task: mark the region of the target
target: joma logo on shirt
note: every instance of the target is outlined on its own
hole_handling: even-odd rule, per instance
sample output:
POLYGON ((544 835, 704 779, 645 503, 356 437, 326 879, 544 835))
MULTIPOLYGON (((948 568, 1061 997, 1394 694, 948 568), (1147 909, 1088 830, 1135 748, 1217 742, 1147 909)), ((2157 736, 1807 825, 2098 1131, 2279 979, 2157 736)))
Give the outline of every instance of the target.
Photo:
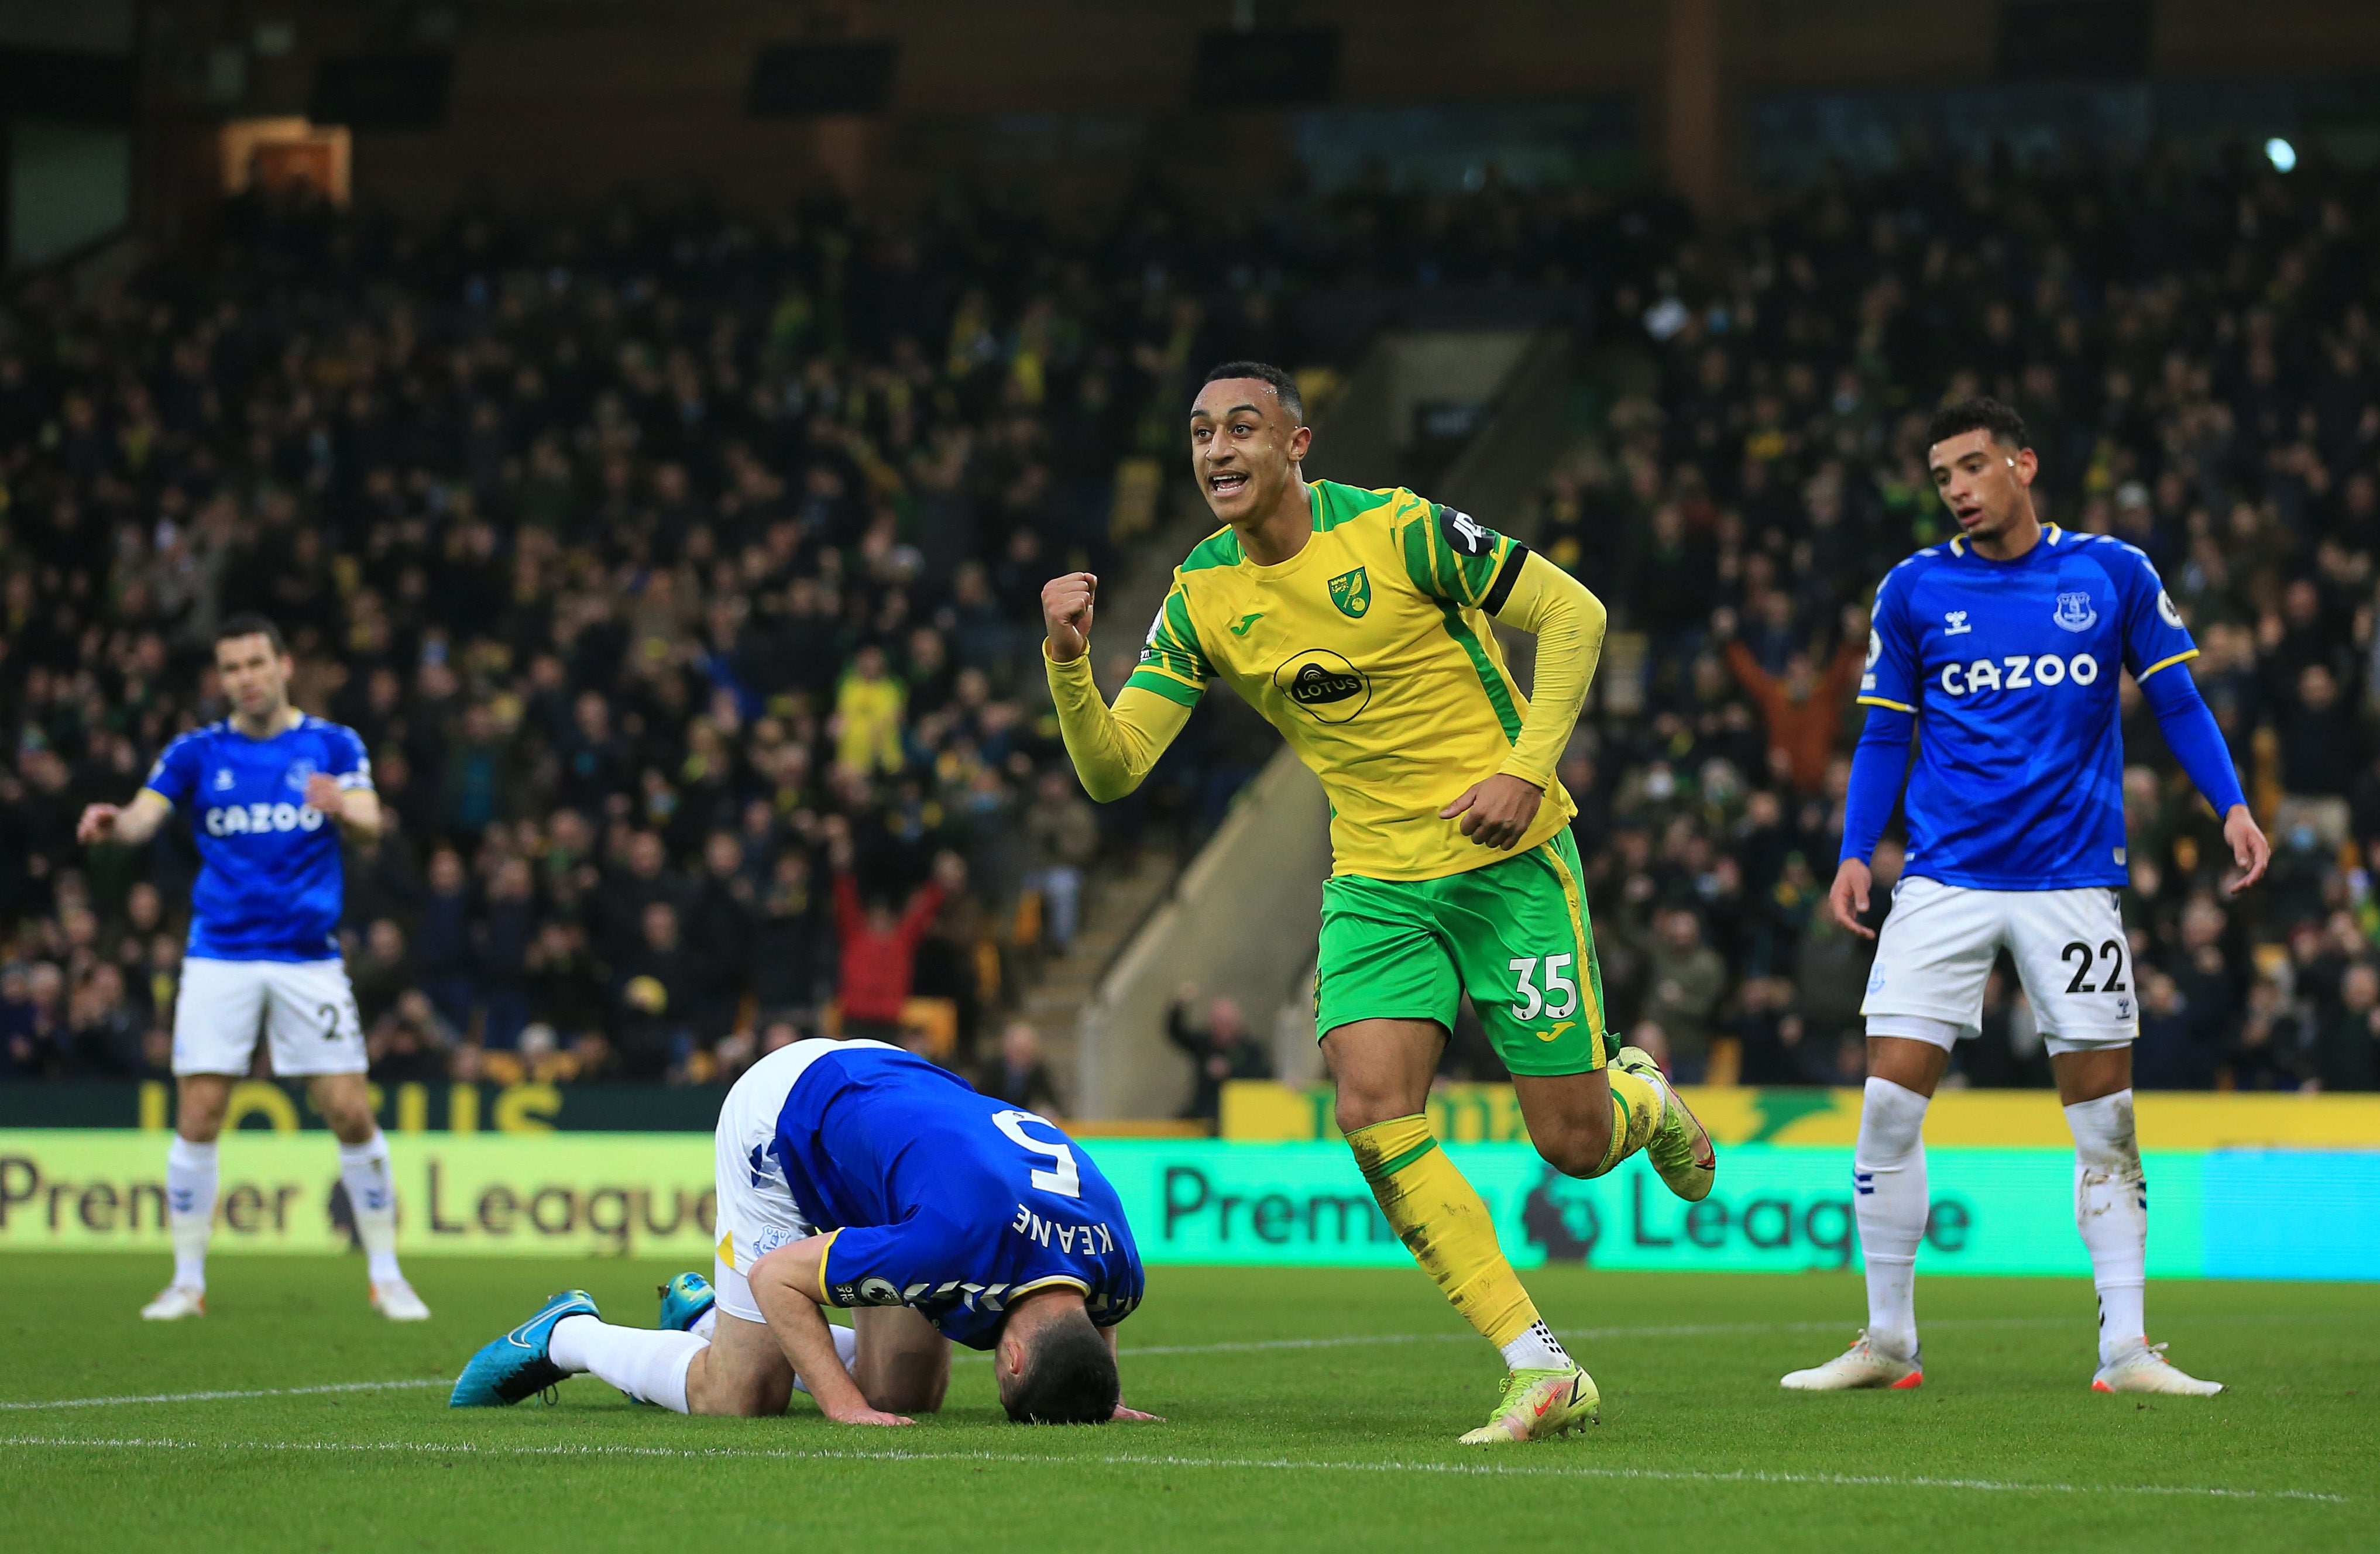
POLYGON ((1294 656, 1276 669, 1272 678, 1277 688, 1290 700, 1325 722, 1343 722, 1354 719, 1369 702, 1370 687, 1366 677, 1342 655, 1316 649, 1294 656))

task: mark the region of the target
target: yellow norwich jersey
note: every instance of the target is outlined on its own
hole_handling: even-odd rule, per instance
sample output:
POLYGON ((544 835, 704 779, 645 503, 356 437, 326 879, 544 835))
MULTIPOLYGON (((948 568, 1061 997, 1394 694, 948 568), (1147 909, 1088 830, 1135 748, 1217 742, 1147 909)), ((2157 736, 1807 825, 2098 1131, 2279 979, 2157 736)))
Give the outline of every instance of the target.
POLYGON ((1560 783, 1547 783, 1547 797, 1526 834, 1511 851, 1477 845, 1437 812, 1474 783, 1500 771, 1519 736, 1528 706, 1508 671, 1488 619, 1512 589, 1527 552, 1465 516, 1401 489, 1370 491, 1319 480, 1309 485, 1314 533, 1294 557, 1271 567, 1250 562, 1229 527, 1206 539, 1180 565, 1128 684, 1190 706, 1218 675, 1278 728, 1324 785, 1332 808, 1333 873, 1389 880, 1435 879, 1501 861, 1539 844, 1568 825, 1576 809, 1560 783))

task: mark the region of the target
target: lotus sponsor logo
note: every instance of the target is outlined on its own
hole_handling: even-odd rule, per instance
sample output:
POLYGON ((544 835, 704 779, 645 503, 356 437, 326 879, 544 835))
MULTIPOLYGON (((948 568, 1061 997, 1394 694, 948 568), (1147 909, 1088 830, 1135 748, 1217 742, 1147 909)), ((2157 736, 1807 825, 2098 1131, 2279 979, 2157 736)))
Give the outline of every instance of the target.
POLYGON ((1334 723, 1351 721, 1366 707, 1372 690, 1366 677, 1345 656, 1325 650, 1313 650, 1292 656, 1275 670, 1272 681, 1284 697, 1322 722, 1334 723))

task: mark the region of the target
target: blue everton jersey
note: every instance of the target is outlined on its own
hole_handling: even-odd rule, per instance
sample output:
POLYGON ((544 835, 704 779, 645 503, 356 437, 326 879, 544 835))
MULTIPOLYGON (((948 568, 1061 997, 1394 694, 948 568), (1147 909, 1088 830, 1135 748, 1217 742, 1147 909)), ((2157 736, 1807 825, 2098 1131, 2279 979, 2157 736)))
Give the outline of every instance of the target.
POLYGON ((2112 537, 2072 535, 2050 525, 2032 551, 2010 562, 1984 559, 1962 539, 1919 552, 1888 573, 1878 593, 1860 702, 1917 714, 1917 752, 1903 802, 1908 830, 1907 873, 1951 884, 1998 890, 2049 890, 2127 883, 2119 687, 2120 668, 2143 680, 2195 656, 2197 650, 2146 555, 2112 537))
POLYGON ((1028 1292, 1059 1283, 1083 1292, 1093 1321, 1105 1328, 1122 1321, 1142 1299, 1143 1271, 1119 1196, 1090 1159, 1056 1127, 1035 1114, 981 1096, 955 1075, 905 1051, 857 1045, 821 1056, 795 1082, 782 1111, 771 1147, 799 1208, 815 1230, 834 1234, 820 1272, 825 1294, 834 1305, 909 1305, 953 1341, 982 1350, 994 1346, 1005 1305, 1028 1292))
POLYGON ((250 738, 225 721, 182 735, 161 756, 144 785, 184 812, 190 825, 203 864, 193 892, 193 919, 187 953, 192 957, 226 960, 316 961, 338 957, 335 929, 342 914, 344 872, 337 826, 304 801, 309 779, 319 771, 332 776, 343 789, 370 788, 370 767, 362 742, 354 730, 307 715, 271 739, 250 738))

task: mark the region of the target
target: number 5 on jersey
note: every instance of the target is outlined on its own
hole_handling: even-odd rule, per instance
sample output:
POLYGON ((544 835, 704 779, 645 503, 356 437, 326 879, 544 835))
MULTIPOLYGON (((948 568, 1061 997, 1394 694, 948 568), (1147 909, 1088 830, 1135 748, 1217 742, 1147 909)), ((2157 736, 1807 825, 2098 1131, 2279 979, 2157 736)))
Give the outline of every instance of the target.
POLYGON ((1012 1109, 996 1113, 991 1120, 1003 1135, 1026 1151, 1050 1158, 1056 1168, 1050 1171, 1034 1170, 1030 1175, 1031 1184, 1038 1189, 1078 1199, 1081 1195, 1080 1171, 1071 1147, 1062 1143, 1036 1139, 1024 1132, 1023 1123, 1031 1122, 1052 1127, 1046 1120, 1029 1111, 1012 1109))

